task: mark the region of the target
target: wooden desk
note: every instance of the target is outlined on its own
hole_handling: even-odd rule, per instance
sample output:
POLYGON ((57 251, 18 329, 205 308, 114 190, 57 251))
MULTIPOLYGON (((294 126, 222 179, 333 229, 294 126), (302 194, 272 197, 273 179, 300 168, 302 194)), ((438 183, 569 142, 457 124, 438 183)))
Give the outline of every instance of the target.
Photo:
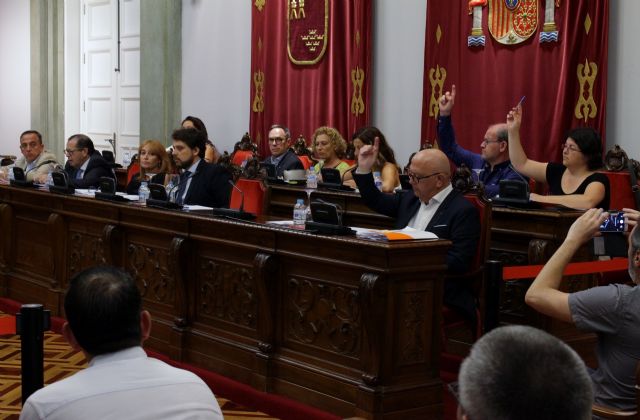
POLYGON ((352 238, 327 237, 258 223, 244 223, 199 215, 142 208, 132 204, 125 205, 2 185, 0 189, 0 228, 2 232, 0 251, 0 295, 23 302, 41 302, 56 315, 63 315, 63 293, 71 276, 84 268, 105 263, 123 267, 134 276, 143 295, 144 304, 155 320, 148 346, 181 361, 200 366, 260 389, 299 400, 344 417, 359 416, 370 418, 438 418, 442 412, 442 385, 439 378, 441 303, 447 241, 374 242, 352 238))

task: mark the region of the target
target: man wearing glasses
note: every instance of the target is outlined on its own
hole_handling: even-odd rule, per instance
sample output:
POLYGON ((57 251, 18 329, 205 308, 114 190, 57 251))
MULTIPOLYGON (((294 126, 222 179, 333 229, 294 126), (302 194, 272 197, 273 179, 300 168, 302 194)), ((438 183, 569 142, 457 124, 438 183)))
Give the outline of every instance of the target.
MULTIPOLYGON (((392 217, 396 219, 395 228, 399 229, 409 227, 419 230, 426 230, 436 234, 439 238, 451 240, 452 244, 446 255, 447 275, 463 274, 469 269, 477 248, 480 235, 479 215, 475 207, 458 191, 453 189, 450 180, 450 165, 445 153, 436 149, 426 149, 416 153, 409 164, 409 177, 412 189, 400 194, 381 193, 375 185, 371 169, 377 158, 380 139, 375 138, 373 145, 366 145, 361 148, 358 157, 358 166, 353 176, 365 204, 376 212, 392 217)), ((476 305, 470 285, 465 282, 450 278, 445 281, 444 303, 451 308, 456 310, 471 321, 476 319, 476 305)))
MULTIPOLYGON (((27 181, 32 181, 38 183, 45 183, 49 173, 58 164, 56 156, 52 153, 46 150, 42 141, 42 135, 37 131, 33 130, 29 130, 22 133, 20 137, 20 149, 22 156, 15 161, 15 166, 24 170, 27 181)), ((0 178, 4 178, 8 175, 0 171, 0 178)))
POLYGON ((95 150, 92 140, 88 136, 81 134, 76 134, 69 137, 67 142, 65 152, 67 159, 64 171, 68 174, 70 183, 77 188, 98 187, 101 177, 108 177, 115 178, 113 171, 108 163, 99 152, 95 150))
POLYGON ((451 119, 451 112, 455 102, 456 88, 453 84, 450 92, 446 92, 438 102, 439 107, 438 132, 439 148, 458 166, 463 164, 476 173, 474 179, 482 182, 485 187, 485 194, 488 198, 492 198, 499 193, 499 181, 505 179, 513 179, 520 180, 524 179, 513 168, 509 159, 507 124, 502 123, 489 126, 481 143, 481 153, 477 154, 460 147, 456 142, 454 130, 451 119))
POLYGON ((272 126, 271 127, 268 136, 269 147, 271 154, 271 156, 264 160, 263 163, 274 165, 276 169, 276 176, 282 178, 285 170, 304 169, 304 166, 297 156, 290 148, 290 132, 288 128, 282 125, 277 124, 272 126))

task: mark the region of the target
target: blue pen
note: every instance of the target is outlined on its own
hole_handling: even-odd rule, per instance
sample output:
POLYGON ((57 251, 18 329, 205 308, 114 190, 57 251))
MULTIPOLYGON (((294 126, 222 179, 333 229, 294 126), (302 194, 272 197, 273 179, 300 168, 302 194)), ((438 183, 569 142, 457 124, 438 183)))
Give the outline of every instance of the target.
POLYGON ((527 96, 522 96, 522 97, 518 103, 515 107, 516 108, 518 108, 524 101, 526 97, 527 96))

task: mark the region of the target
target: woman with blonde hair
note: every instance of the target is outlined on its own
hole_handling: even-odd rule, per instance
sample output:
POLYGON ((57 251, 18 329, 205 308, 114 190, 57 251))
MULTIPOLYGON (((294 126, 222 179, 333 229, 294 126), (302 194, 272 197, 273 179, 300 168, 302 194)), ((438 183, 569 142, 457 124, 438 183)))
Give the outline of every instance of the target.
POLYGON ((171 171, 171 165, 169 157, 163 145, 157 140, 146 140, 140 145, 138 155, 140 168, 140 172, 133 175, 126 189, 128 194, 138 194, 138 190, 142 181, 165 185, 165 175, 171 171))
POLYGON ((339 170, 341 176, 349 169, 349 165, 341 159, 345 154, 347 146, 346 142, 335 128, 324 126, 316 129, 312 137, 312 150, 315 158, 321 161, 314 166, 315 173, 319 173, 322 168, 334 168, 339 170))

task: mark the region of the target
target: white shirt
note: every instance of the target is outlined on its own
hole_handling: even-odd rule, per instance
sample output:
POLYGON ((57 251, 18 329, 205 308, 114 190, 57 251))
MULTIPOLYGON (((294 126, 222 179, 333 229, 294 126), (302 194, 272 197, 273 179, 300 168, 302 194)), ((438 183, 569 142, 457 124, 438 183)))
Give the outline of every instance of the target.
POLYGON ((87 368, 70 377, 51 384, 31 395, 25 403, 20 418, 25 420, 38 419, 58 420, 113 419, 155 420, 170 419, 224 419, 216 399, 207 385, 193 373, 173 367, 157 359, 149 358, 141 347, 133 347, 124 350, 94 357, 87 368))
POLYGON ((439 207, 453 189, 451 183, 433 197, 432 197, 427 204, 421 202, 420 208, 410 220, 407 226, 419 230, 424 231, 433 217, 439 207))

